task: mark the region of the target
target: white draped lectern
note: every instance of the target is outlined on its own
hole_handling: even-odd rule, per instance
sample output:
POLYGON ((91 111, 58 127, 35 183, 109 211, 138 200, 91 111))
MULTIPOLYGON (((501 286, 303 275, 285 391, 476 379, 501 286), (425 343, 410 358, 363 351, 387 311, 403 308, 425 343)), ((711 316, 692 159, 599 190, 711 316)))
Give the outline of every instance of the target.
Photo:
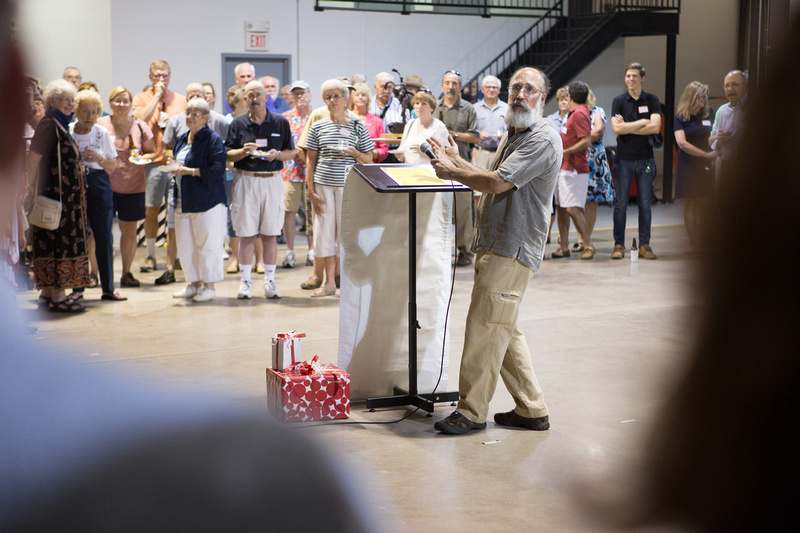
POLYGON ((452 191, 465 190, 460 184, 418 185, 401 185, 390 176, 395 169, 431 168, 426 165, 355 165, 348 174, 343 197, 341 233, 341 285, 338 365, 351 374, 351 397, 355 399, 367 398, 368 409, 414 405, 432 414, 434 402, 455 402, 458 398, 458 392, 437 392, 446 390, 449 355, 448 315, 447 310, 451 284, 452 245, 451 220, 452 191))

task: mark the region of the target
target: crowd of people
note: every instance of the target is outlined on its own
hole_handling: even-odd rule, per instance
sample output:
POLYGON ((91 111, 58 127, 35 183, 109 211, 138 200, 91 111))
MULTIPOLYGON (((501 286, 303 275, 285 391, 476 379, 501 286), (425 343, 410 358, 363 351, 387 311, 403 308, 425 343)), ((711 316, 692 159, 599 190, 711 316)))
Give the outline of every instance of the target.
MULTIPOLYGON (((181 268, 189 286, 173 295, 202 303, 216 298, 215 284, 227 274, 240 274, 239 299, 253 298, 253 274, 263 274, 263 293, 268 300, 282 298, 276 279, 279 240, 287 245, 280 267, 294 269, 298 213, 308 238, 307 264, 315 269, 301 285, 313 297, 335 296, 340 277, 338 253, 342 195, 348 168, 357 163, 431 163, 419 146, 429 139, 457 147, 460 158, 488 170, 507 131, 508 104, 498 98, 503 85, 496 76, 485 76, 473 90, 464 89, 459 71, 444 72, 438 100, 419 76, 409 74, 399 90, 392 74, 378 72, 371 88, 362 74, 325 81, 320 90, 325 106, 312 110, 310 85, 302 80, 283 86, 271 75, 258 79, 253 64, 241 63, 234 68, 235 84, 225 92, 224 115, 215 111, 216 91, 211 83, 190 82, 183 95, 170 89, 171 66, 161 59, 150 64, 149 83, 138 95, 119 85, 108 95, 109 115, 93 82, 83 82, 80 70, 72 66, 45 88, 30 77, 34 111, 29 121, 28 182, 35 192, 62 201, 62 224, 55 230, 33 227, 29 235, 34 277, 41 292, 38 304, 57 312, 81 312, 84 287, 101 286, 103 300, 126 300, 114 287, 112 220, 118 218, 122 269, 118 285, 127 288, 141 286, 131 270, 137 244, 137 227, 143 220, 145 257, 138 271, 158 270, 155 255, 160 209, 167 204, 166 264, 155 284, 176 283, 175 270, 181 268), (231 254, 224 268, 226 236, 231 254)), ((550 254, 557 260, 579 252, 581 259, 592 259, 597 251, 591 240, 599 203, 614 203, 614 248, 611 259, 625 257, 625 223, 631 182, 636 181, 639 224, 637 257, 657 259, 650 245, 650 204, 656 170, 653 149, 662 121, 659 97, 643 91, 645 68, 636 62, 625 68, 626 92, 613 100, 610 123, 618 141, 613 162, 608 159, 603 142, 607 116, 587 84, 578 80, 556 90, 558 110, 547 118, 564 143, 561 166, 552 202, 548 244, 553 223, 557 220, 558 248, 550 254), (575 225, 578 239, 570 248, 570 223, 575 225)), ((685 200, 685 223, 692 249, 700 248, 704 205, 714 189, 715 169, 734 161, 737 131, 746 99, 747 76, 735 70, 724 79, 728 103, 716 114, 707 106, 708 86, 692 81, 682 95, 675 118, 675 141, 678 148, 677 197, 685 200)), ((481 194, 479 190, 455 193, 457 266, 473 264, 474 216, 481 194)))

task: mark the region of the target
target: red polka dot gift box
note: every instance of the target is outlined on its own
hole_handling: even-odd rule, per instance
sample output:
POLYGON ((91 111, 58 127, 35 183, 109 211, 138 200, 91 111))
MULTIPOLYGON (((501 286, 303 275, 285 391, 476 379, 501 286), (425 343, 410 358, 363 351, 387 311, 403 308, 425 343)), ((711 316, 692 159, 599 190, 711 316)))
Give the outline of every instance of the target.
POLYGON ((278 419, 285 422, 297 422, 319 420, 348 419, 350 411, 350 375, 334 365, 319 363, 319 358, 316 354, 311 361, 296 363, 279 371, 270 368, 266 368, 266 380, 268 407, 271 413, 278 419))

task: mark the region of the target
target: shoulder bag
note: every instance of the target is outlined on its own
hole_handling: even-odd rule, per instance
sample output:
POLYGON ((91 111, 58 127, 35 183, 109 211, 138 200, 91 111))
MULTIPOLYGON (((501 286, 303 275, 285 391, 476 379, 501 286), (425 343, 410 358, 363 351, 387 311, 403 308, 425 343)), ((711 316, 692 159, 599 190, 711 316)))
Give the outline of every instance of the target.
MULTIPOLYGON (((51 231, 55 230, 59 227, 62 209, 61 172, 61 159, 60 138, 57 125, 56 127, 57 149, 57 154, 59 181, 59 200, 52 199, 39 193, 34 197, 31 211, 29 215, 29 222, 33 225, 51 231)), ((38 191, 38 175, 36 187, 38 191)))

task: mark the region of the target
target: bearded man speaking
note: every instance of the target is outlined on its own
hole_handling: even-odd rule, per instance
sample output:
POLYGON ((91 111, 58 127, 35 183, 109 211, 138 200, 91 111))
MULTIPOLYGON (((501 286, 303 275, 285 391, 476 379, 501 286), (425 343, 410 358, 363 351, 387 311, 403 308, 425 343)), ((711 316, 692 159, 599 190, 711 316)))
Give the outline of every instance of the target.
POLYGON ((472 249, 476 254, 474 284, 468 316, 460 370, 459 390, 460 398, 456 411, 434 424, 434 428, 443 433, 458 435, 485 428, 489 404, 500 375, 517 405, 511 412, 495 414, 494 419, 498 425, 540 430, 550 429, 549 417, 540 386, 534 372, 525 336, 517 327, 518 310, 529 281, 542 264, 551 208, 551 201, 562 159, 562 140, 547 120, 542 118, 542 111, 550 83, 544 72, 528 67, 519 70, 512 76, 509 86, 509 107, 505 120, 510 129, 501 141, 489 170, 482 169, 459 157, 452 138, 447 148, 430 138, 437 158, 431 161, 440 179, 457 181, 483 193, 478 208, 475 233, 472 249))

